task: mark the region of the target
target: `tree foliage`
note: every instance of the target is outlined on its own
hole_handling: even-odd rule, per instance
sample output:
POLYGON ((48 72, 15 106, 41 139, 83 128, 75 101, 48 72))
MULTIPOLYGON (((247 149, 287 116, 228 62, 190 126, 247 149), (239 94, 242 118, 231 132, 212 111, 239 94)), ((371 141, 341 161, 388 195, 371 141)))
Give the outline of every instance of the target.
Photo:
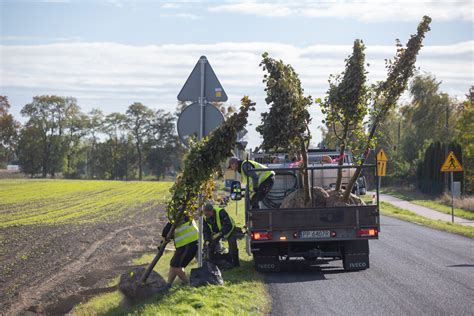
MULTIPOLYGON (((350 139, 356 134, 362 131, 362 124, 367 112, 367 95, 365 63, 365 46, 361 40, 355 40, 354 42, 352 55, 346 59, 346 67, 344 72, 338 75, 331 77, 329 82, 330 86, 326 96, 325 101, 321 103, 321 110, 325 117, 325 122, 332 130, 339 143, 340 153, 339 166, 343 165, 345 149, 350 139)), ((336 190, 340 190, 342 182, 342 169, 339 169, 336 184, 336 190)), ((359 134, 359 140, 361 135, 359 134)))
POLYGON ((246 96, 241 99, 241 106, 239 112, 235 113, 209 135, 201 141, 192 144, 190 149, 184 160, 184 170, 170 190, 171 197, 167 204, 168 218, 174 223, 179 222, 183 216, 191 217, 195 214, 198 208, 198 199, 205 186, 208 186, 208 180, 211 179, 213 174, 218 171, 222 163, 227 158, 232 155, 232 150, 235 146, 237 132, 246 126, 247 120, 249 110, 254 110, 254 103, 246 96))
POLYGON ((348 185, 344 194, 345 201, 349 201, 350 193, 362 170, 361 166, 363 165, 371 149, 374 146, 373 141, 378 127, 385 119, 390 110, 394 108, 398 99, 406 88, 409 80, 413 76, 417 56, 422 46, 423 40, 426 34, 430 29, 431 18, 425 15, 417 28, 417 33, 411 36, 405 48, 403 48, 399 40, 397 40, 397 51, 393 60, 386 60, 386 68, 388 72, 386 80, 379 82, 374 88, 374 93, 372 97, 371 124, 369 132, 365 140, 365 153, 360 162, 360 164, 353 175, 348 185))
POLYGON ((8 162, 12 157, 15 151, 18 137, 18 129, 20 128, 20 124, 13 117, 9 112, 10 105, 7 96, 0 96, 0 165, 8 162))
MULTIPOLYGON (((264 53, 260 65, 266 73, 262 82, 266 85, 265 89, 267 96, 265 100, 270 107, 270 111, 261 114, 262 120, 262 124, 257 127, 257 131, 263 136, 263 142, 261 146, 264 150, 278 152, 288 152, 294 154, 303 159, 303 168, 307 167, 307 150, 311 137, 309 126, 311 120, 308 109, 312 102, 311 96, 304 96, 304 92, 298 75, 291 65, 286 64, 282 61, 271 58, 268 53, 264 53)), ((310 200, 310 191, 307 171, 306 169, 303 182, 306 202, 310 200)))

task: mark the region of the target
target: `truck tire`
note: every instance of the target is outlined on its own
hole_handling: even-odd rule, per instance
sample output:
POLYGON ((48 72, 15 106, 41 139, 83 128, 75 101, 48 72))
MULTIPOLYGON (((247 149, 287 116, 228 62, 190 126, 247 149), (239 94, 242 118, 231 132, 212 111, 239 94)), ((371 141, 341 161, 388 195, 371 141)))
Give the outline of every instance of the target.
POLYGON ((280 271, 280 263, 279 256, 268 256, 256 254, 254 252, 253 256, 254 262, 254 267, 256 271, 263 272, 276 272, 280 271))
POLYGON ((369 268, 369 249, 368 240, 357 240, 355 241, 348 241, 344 242, 344 249, 342 261, 343 261, 343 267, 345 271, 356 271, 365 270, 369 268))

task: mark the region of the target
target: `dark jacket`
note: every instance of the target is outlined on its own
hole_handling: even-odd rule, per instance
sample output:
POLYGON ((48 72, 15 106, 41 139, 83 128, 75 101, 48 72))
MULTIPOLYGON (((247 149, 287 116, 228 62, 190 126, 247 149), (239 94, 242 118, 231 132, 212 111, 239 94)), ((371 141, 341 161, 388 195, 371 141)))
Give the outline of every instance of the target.
MULTIPOLYGON (((212 234, 220 232, 217 225, 216 219, 215 215, 214 217, 208 219, 204 218, 203 232, 204 240, 207 241, 212 241, 212 234), (210 224, 212 227, 212 232, 209 226, 210 224)), ((224 236, 228 234, 232 229, 232 224, 230 216, 228 214, 225 209, 221 209, 220 214, 219 212, 222 229, 222 236, 224 236)), ((216 215, 217 217, 217 213, 216 211, 216 215)))

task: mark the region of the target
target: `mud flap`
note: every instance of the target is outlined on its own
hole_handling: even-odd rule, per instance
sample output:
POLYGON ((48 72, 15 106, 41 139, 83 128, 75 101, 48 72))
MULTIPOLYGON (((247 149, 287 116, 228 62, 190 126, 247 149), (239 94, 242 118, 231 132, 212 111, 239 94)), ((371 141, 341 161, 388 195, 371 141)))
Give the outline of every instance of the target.
POLYGON ((258 255, 254 254, 253 259, 254 257, 254 266, 257 271, 262 272, 276 272, 280 271, 280 264, 279 257, 277 256, 266 256, 258 255))
POLYGON ((344 242, 344 247, 343 264, 344 270, 349 271, 365 270, 369 268, 369 249, 368 240, 358 240, 356 241, 348 241, 344 242))

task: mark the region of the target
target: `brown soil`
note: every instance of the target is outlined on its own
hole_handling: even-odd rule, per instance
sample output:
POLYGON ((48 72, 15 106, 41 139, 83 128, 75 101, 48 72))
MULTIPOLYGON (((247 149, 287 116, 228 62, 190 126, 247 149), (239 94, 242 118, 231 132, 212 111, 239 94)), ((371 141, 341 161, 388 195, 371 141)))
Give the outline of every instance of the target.
POLYGON ((146 213, 136 212, 132 216, 117 220, 85 225, 35 225, 1 228, 0 233, 1 248, 0 273, 0 314, 14 315, 39 313, 44 314, 66 314, 77 304, 95 295, 116 290, 116 287, 108 287, 112 280, 131 268, 129 264, 132 259, 150 251, 155 251, 159 242, 161 229, 165 220, 164 211, 157 209, 146 213))

